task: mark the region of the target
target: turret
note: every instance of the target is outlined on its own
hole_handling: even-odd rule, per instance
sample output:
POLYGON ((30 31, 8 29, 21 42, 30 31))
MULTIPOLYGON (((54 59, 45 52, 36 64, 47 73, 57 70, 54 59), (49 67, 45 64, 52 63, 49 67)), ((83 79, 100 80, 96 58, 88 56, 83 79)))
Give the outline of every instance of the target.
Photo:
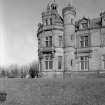
POLYGON ((70 4, 68 5, 66 6, 68 7, 63 8, 62 13, 64 21, 64 59, 65 57, 64 62, 65 63, 64 66, 65 70, 72 70, 73 69, 73 65, 74 53, 74 49, 75 51, 74 46, 74 42, 73 38, 75 33, 75 20, 74 22, 76 14, 76 9, 70 4))
POLYGON ((44 26, 48 25, 52 25, 54 16, 52 16, 58 14, 58 6, 56 2, 55 1, 49 4, 49 2, 46 9, 46 11, 42 12, 42 22, 44 26))
POLYGON ((74 26, 75 22, 76 10, 71 4, 68 4, 68 6, 64 8, 63 7, 62 13, 64 20, 64 31, 65 43, 65 47, 70 47, 72 44, 72 38, 75 31, 75 24, 74 26))
MULTIPOLYGON (((48 3, 46 10, 42 12, 42 21, 41 25, 39 22, 38 28, 39 26, 37 35, 38 37, 38 43, 39 41, 38 48, 38 53, 39 59, 40 65, 39 63, 40 68, 40 72, 41 70, 46 71, 64 70, 63 69, 62 63, 63 61, 63 42, 62 44, 63 36, 63 20, 61 16, 59 15, 58 10, 58 6, 56 2, 54 1, 50 3, 48 3)), ((50 74, 51 72, 46 73, 45 71, 45 74, 50 74)))

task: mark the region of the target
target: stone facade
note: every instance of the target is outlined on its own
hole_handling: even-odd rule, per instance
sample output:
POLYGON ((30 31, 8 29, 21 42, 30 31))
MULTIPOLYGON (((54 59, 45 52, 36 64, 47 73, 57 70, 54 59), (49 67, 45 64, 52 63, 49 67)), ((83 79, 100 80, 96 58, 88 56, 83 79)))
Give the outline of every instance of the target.
POLYGON ((57 2, 51 2, 53 3, 47 5, 46 11, 42 12, 42 23, 39 23, 38 26, 37 39, 38 37, 38 47, 39 65, 40 71, 44 71, 54 73, 60 73, 60 71, 90 71, 101 70, 105 70, 105 12, 102 13, 101 12, 99 17, 92 19, 91 19, 84 17, 82 19, 76 20, 76 9, 70 4, 66 6, 66 7, 62 9, 62 16, 59 15, 58 10, 58 5, 55 3, 57 2))

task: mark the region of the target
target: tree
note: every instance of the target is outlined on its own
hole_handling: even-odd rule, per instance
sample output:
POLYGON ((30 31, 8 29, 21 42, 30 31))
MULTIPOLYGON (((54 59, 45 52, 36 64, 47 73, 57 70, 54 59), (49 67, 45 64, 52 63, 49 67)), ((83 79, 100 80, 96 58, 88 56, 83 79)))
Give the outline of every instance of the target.
POLYGON ((37 77, 38 78, 39 71, 38 68, 38 64, 35 62, 34 62, 30 65, 29 74, 31 78, 33 78, 37 77))
POLYGON ((6 76, 6 72, 7 71, 3 70, 1 72, 1 77, 5 77, 6 76))

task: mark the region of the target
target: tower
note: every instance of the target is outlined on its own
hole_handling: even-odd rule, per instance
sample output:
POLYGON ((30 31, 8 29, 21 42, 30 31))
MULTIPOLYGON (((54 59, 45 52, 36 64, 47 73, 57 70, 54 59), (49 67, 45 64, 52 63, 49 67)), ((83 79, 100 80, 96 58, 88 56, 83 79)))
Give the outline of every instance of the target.
POLYGON ((63 36, 63 20, 61 16, 59 15, 58 10, 58 6, 56 2, 55 1, 50 3, 47 6, 46 10, 43 12, 42 13, 42 23, 37 26, 39 26, 38 28, 38 32, 37 34, 39 46, 38 47, 39 64, 40 71, 44 71, 46 75, 47 74, 51 76, 55 72, 56 73, 58 72, 56 71, 61 71, 63 68, 63 42, 62 44, 63 36))
POLYGON ((62 12, 64 21, 64 69, 67 70, 72 70, 73 68, 74 53, 75 48, 74 47, 74 41, 73 38, 74 40, 75 28, 75 24, 74 26, 75 22, 75 20, 74 22, 76 15, 76 10, 70 3, 67 7, 63 8, 62 12))

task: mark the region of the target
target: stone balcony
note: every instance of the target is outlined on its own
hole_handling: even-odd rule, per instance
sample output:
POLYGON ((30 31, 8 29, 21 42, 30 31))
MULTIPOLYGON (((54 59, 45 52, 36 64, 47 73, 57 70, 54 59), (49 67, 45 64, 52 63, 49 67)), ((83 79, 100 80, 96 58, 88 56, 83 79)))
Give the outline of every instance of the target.
POLYGON ((91 47, 87 47, 83 48, 78 48, 75 50, 75 54, 84 53, 91 53, 92 51, 91 47))
POLYGON ((54 53, 55 52, 55 48, 53 47, 42 47, 38 49, 38 53, 48 54, 49 53, 54 53))

